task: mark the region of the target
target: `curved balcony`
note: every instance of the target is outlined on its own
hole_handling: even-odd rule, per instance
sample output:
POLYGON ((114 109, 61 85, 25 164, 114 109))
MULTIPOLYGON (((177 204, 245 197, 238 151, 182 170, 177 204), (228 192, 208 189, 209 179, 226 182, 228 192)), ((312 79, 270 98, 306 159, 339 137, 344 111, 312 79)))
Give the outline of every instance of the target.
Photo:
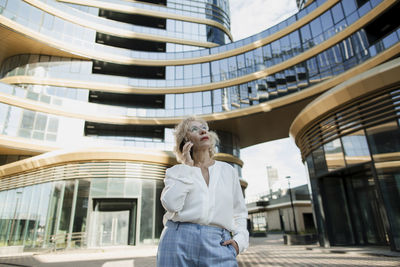
MULTIPOLYGON (((134 25, 100 17, 89 13, 84 13, 83 11, 67 6, 64 4, 53 1, 44 2, 39 0, 26 0, 24 1, 48 14, 48 16, 53 16, 84 28, 95 30, 96 32, 124 38, 133 38, 145 40, 162 41, 172 43, 183 44, 195 46, 194 50, 198 47, 213 47, 219 44, 208 42, 205 30, 206 24, 202 25, 204 28, 204 34, 193 34, 189 31, 185 31, 181 33, 175 31, 163 29, 151 28, 143 26, 134 25)), ((92 40, 89 34, 88 36, 83 36, 87 42, 91 42, 92 40)), ((126 11, 126 8, 125 8, 119 11, 126 11)), ((199 21, 198 23, 205 22, 203 21, 199 21)), ((189 28, 185 26, 184 29, 189 28)))
MULTIPOLYGON (((202 3, 198 1, 192 1, 189 6, 187 3, 168 1, 166 6, 162 5, 152 4, 134 1, 127 2, 122 0, 108 0, 107 2, 101 1, 64 0, 56 0, 59 2, 82 5, 109 10, 117 11, 127 13, 138 13, 143 14, 147 13, 150 15, 155 16, 159 15, 161 17, 186 19, 188 21, 192 21, 196 19, 208 19, 213 20, 224 26, 225 30, 230 28, 230 23, 229 16, 224 8, 217 5, 208 3, 208 0, 202 3)), ((226 33, 230 35, 229 31, 226 33)), ((225 9, 229 9, 226 6, 225 9)))
MULTIPOLYGON (((43 12, 32 6, 24 2, 14 1, 1 8, 2 13, 0 17, 0 23, 7 27, 12 28, 22 34, 63 50, 69 51, 73 54, 83 55, 89 58, 109 62, 121 64, 158 65, 179 65, 203 62, 225 58, 252 50, 277 39, 299 28, 317 17, 334 5, 336 0, 327 2, 318 7, 319 3, 325 1, 316 1, 305 9, 295 15, 275 26, 261 33, 234 43, 217 47, 214 49, 205 49, 191 52, 167 53, 155 53, 132 51, 128 49, 124 49, 111 47, 94 43, 94 31, 90 29, 71 22, 60 17, 56 17, 52 14, 43 12), (42 15, 47 19, 48 23, 38 24, 42 15), (69 30, 64 32, 64 28, 69 30)), ((92 25, 93 23, 89 20, 87 24, 92 25)), ((76 21, 82 21, 82 18, 76 21)))
MULTIPOLYGON (((80 61, 67 61, 51 62, 51 57, 45 57, 45 62, 25 64, 10 71, 2 81, 11 84, 24 84, 25 89, 3 85, 1 91, 7 94, 38 101, 42 95, 48 98, 49 107, 46 111, 51 113, 51 106, 58 108, 81 105, 80 101, 88 102, 87 90, 125 94, 157 93, 165 96, 164 108, 129 108, 89 103, 85 103, 88 113, 98 114, 105 113, 112 115, 135 117, 172 117, 193 114, 203 115, 222 112, 236 111, 240 117, 240 110, 247 109, 247 114, 257 112, 261 109, 255 107, 265 103, 292 95, 295 102, 302 94, 305 98, 320 93, 321 89, 315 90, 323 84, 330 84, 324 88, 328 90, 335 80, 339 80, 338 75, 350 71, 355 72, 365 62, 369 67, 375 66, 396 55, 399 50, 400 31, 397 29, 373 45, 364 49, 347 49, 345 53, 341 53, 348 42, 355 39, 361 41, 363 32, 357 32, 342 43, 306 61, 277 73, 255 81, 232 87, 228 87, 212 90, 198 90, 204 92, 185 93, 185 90, 173 88, 153 89, 131 86, 134 80, 129 78, 96 74, 91 74, 92 62, 80 61), (58 96, 61 87, 65 90, 64 96, 71 95, 81 100, 77 102, 58 96), (241 90, 251 88, 251 91, 241 90), (351 56, 346 59, 346 54, 351 56), (248 111, 251 107, 254 111, 248 111)), ((28 62, 35 60, 40 61, 39 56, 33 55, 17 58, 21 61, 28 62)), ((11 67, 6 63, 16 62, 15 58, 5 61, 4 68, 11 67)), ((28 104, 23 108, 30 108, 28 104)))

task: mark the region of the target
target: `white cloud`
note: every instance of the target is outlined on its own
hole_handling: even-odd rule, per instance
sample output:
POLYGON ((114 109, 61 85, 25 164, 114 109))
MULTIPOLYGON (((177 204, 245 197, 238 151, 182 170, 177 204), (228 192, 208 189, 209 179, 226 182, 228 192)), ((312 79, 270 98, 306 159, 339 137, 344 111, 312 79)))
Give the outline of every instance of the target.
MULTIPOLYGON (((242 173, 243 178, 248 182, 248 186, 246 190, 246 194, 248 197, 269 191, 267 177, 266 166, 271 166, 277 169, 279 178, 285 180, 285 176, 291 176, 291 185, 295 186, 307 183, 306 172, 305 167, 302 162, 299 149, 295 145, 293 141, 289 138, 282 139, 252 146, 241 150, 241 158, 244 162, 242 173)), ((281 183, 285 186, 287 186, 287 181, 281 183)))
POLYGON ((231 20, 231 31, 235 41, 239 40, 258 33, 282 21, 297 12, 297 8, 295 0, 243 0, 230 0, 231 20))

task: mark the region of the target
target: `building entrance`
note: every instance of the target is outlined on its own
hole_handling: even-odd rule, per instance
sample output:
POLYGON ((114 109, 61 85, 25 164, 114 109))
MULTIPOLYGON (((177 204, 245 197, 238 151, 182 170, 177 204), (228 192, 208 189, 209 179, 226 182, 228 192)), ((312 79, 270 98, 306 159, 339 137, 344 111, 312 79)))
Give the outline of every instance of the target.
POLYGON ((130 245, 135 245, 135 238, 136 210, 137 202, 136 200, 118 199, 93 199, 94 213, 94 221, 95 241, 95 245, 100 247, 107 246, 130 245))
POLYGON ((389 245, 388 236, 383 221, 384 216, 382 214, 384 208, 381 204, 378 197, 378 190, 368 164, 360 168, 356 168, 352 170, 347 169, 346 172, 341 172, 329 177, 325 176, 320 179, 320 187, 323 192, 322 195, 323 206, 327 222, 326 227, 331 245, 389 245))

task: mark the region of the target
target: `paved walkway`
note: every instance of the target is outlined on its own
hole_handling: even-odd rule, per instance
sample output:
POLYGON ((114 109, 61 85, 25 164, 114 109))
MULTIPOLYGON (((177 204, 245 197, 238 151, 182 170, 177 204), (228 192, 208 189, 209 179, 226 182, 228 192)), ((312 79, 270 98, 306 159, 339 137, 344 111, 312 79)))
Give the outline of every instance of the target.
MULTIPOLYGON (((338 247, 327 249, 319 247, 315 245, 307 246, 289 246, 283 245, 282 235, 270 235, 266 238, 251 238, 250 242, 251 246, 245 253, 238 256, 239 267, 272 266, 363 266, 400 266, 400 253, 390 251, 380 248, 359 248, 338 247)), ((8 267, 15 266, 24 267, 28 266, 53 267, 155 267, 155 262, 156 246, 138 246, 134 247, 119 247, 103 249, 94 249, 48 253, 25 253, 17 255, 4 256, 0 256, 0 266, 8 267)))

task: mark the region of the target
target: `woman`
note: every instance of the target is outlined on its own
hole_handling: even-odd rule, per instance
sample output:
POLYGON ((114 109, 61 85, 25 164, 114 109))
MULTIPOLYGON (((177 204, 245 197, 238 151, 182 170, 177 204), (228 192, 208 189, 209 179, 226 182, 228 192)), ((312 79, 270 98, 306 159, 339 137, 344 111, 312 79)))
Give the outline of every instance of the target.
POLYGON ((218 140, 217 134, 208 130, 207 122, 190 116, 177 125, 175 129, 175 139, 176 145, 174 150, 178 160, 182 163, 166 170, 165 186, 161 195, 161 202, 167 211, 164 217, 164 229, 161 235, 157 257, 157 267, 181 267, 186 266, 191 267, 200 266, 225 267, 238 266, 236 256, 248 247, 248 238, 249 234, 246 226, 247 212, 237 173, 230 164, 213 160, 215 145, 218 140))

